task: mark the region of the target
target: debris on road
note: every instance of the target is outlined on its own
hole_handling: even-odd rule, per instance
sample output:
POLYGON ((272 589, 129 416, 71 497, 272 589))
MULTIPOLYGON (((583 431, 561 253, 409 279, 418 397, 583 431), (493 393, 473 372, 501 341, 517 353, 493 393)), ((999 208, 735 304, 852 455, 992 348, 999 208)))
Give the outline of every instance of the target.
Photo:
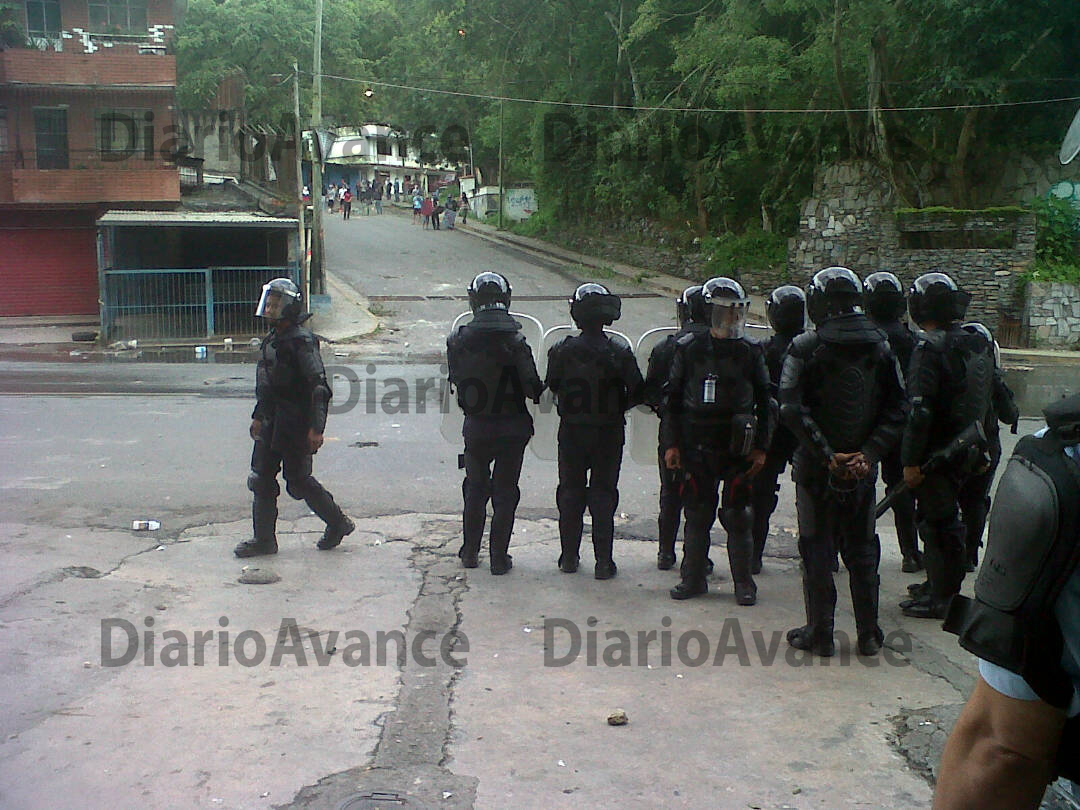
POLYGON ((132 524, 132 529, 135 531, 155 531, 159 529, 161 525, 159 521, 153 520, 134 520, 132 524))
POLYGON ((271 571, 266 571, 256 568, 249 568, 245 567, 237 581, 242 584, 251 584, 256 585, 271 584, 281 581, 281 576, 271 571))
POLYGON ((616 709, 608 715, 607 720, 608 725, 615 726, 620 726, 627 725, 629 721, 627 713, 622 709, 616 709))

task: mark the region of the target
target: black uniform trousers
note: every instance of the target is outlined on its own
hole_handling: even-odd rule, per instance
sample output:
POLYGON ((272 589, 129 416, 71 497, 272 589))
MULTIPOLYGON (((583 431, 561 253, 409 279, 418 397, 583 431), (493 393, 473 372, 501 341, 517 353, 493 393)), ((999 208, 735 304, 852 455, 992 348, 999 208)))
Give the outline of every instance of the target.
POLYGON ((304 501, 311 510, 329 526, 339 526, 345 519, 344 514, 331 495, 312 474, 313 458, 309 453, 291 452, 281 453, 271 448, 272 426, 264 422, 261 438, 254 443, 248 486, 253 493, 253 524, 255 541, 261 543, 276 543, 277 498, 281 491, 277 479, 278 471, 283 471, 287 493, 295 499, 304 501))
POLYGON ((990 492, 994 477, 1001 455, 1001 445, 999 436, 991 436, 989 452, 991 462, 989 467, 986 471, 971 476, 962 483, 958 490, 957 497, 961 518, 965 528, 965 561, 973 565, 977 564, 978 550, 982 545, 982 539, 991 504, 990 492))
POLYGON ((760 565, 769 532, 770 519, 778 504, 780 485, 779 480, 790 458, 790 451, 786 448, 778 449, 770 448, 766 456, 765 465, 751 481, 752 496, 754 559, 756 565, 760 565))
POLYGON ((489 550, 491 561, 499 560, 507 554, 514 525, 516 509, 520 499, 519 480, 524 454, 529 438, 477 438, 466 438, 464 455, 465 477, 462 486, 464 504, 463 517, 463 540, 462 555, 474 555, 479 552, 486 523, 488 500, 492 505, 492 517, 489 550))
POLYGON ((960 516, 959 493, 969 486, 971 476, 954 476, 943 473, 929 474, 915 491, 918 529, 924 543, 924 564, 929 582, 931 599, 937 603, 945 603, 960 591, 965 574, 966 530, 960 516))
POLYGON ((796 477, 796 504, 799 528, 799 549, 802 562, 804 596, 808 625, 815 641, 831 641, 837 595, 832 567, 839 552, 849 573, 849 582, 858 638, 880 635, 878 621, 880 544, 874 529, 875 488, 877 473, 876 466, 867 478, 857 481, 843 481, 832 478, 824 468, 810 477, 804 472, 796 477))
POLYGON ((721 522, 727 532, 727 547, 732 576, 735 584, 753 585, 751 562, 753 547, 750 504, 751 494, 750 479, 746 477, 747 464, 746 459, 716 452, 710 449, 691 447, 682 452, 682 462, 685 472, 682 490, 685 519, 684 559, 681 570, 683 581, 700 582, 705 580, 711 529, 717 517, 719 505, 721 522), (720 493, 721 484, 723 488, 722 499, 720 493))
MULTIPOLYGON (((915 507, 915 496, 908 490, 896 498, 891 507, 898 539, 898 544, 903 557, 918 557, 918 537, 915 507)), ((903 466, 900 455, 900 449, 897 447, 881 460, 881 475, 886 487, 886 494, 891 493, 903 480, 903 466)))
POLYGON ((568 423, 562 420, 558 432, 558 464, 559 482, 556 493, 562 554, 559 561, 578 559, 583 529, 584 510, 588 507, 592 520, 592 538, 595 560, 599 562, 612 559, 614 528, 614 515, 619 501, 618 484, 626 428, 621 424, 596 425, 568 423))
POLYGON ((681 471, 668 469, 666 465, 662 448, 658 448, 659 478, 660 482, 658 524, 659 549, 661 553, 674 553, 680 523, 682 516, 683 502, 681 490, 681 471))

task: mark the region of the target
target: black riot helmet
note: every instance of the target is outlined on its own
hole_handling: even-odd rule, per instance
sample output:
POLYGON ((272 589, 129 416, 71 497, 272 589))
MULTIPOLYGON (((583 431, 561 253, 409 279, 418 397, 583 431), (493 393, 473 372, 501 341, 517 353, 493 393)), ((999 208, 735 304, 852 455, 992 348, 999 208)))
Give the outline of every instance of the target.
POLYGON ((507 279, 499 273, 489 271, 478 274, 469 285, 467 289, 471 309, 475 313, 483 310, 492 309, 508 310, 510 305, 512 289, 507 279))
POLYGON ((686 288, 676 300, 676 308, 678 323, 680 328, 690 324, 702 324, 706 322, 705 305, 702 285, 694 285, 686 288))
POLYGON ((979 322, 970 322, 962 324, 962 329, 970 333, 979 335, 985 339, 992 347, 996 367, 1000 368, 1000 346, 989 329, 983 324, 979 322))
POLYGON ((735 339, 743 337, 750 300, 743 288, 737 281, 728 277, 717 277, 705 282, 702 290, 706 313, 706 320, 714 336, 721 339, 735 339))
POLYGON ((944 273, 934 272, 922 275, 915 280, 908 293, 908 306, 912 319, 920 326, 925 323, 932 322, 943 326, 963 318, 971 299, 970 294, 960 290, 951 277, 944 273))
POLYGON ((621 299, 602 284, 590 282, 581 285, 577 288, 569 301, 571 317, 580 328, 586 325, 600 324, 606 326, 621 318, 621 299))
POLYGON ((862 283, 856 274, 848 268, 840 266, 832 266, 816 272, 807 289, 807 309, 810 317, 817 326, 831 318, 854 312, 861 312, 863 293, 862 283))
POLYGON ((875 272, 867 277, 864 282, 864 299, 866 311, 875 321, 886 323, 901 320, 906 310, 906 303, 904 290, 901 282, 895 275, 889 272, 875 272))
POLYGON ((283 277, 271 280, 262 287, 262 293, 254 316, 265 318, 274 323, 283 320, 288 320, 298 324, 302 306, 302 296, 297 286, 292 280, 283 277))
POLYGON ((775 289, 769 296, 766 302, 767 317, 772 328, 777 334, 786 335, 794 335, 803 331, 805 327, 805 311, 806 297, 804 293, 799 287, 792 285, 785 285, 775 289))

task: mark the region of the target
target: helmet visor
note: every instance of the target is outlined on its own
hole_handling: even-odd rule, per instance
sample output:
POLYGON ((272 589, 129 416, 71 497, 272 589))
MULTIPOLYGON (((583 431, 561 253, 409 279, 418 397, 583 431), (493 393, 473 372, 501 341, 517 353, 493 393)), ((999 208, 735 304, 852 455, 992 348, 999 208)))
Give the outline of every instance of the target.
POLYGON ((719 339, 738 339, 744 337, 747 312, 748 306, 737 303, 725 304, 714 300, 710 307, 711 315, 710 325, 712 334, 719 339))
POLYGON ((272 321, 280 320, 284 315, 285 310, 291 300, 281 290, 273 288, 268 284, 263 286, 261 296, 255 312, 255 316, 265 318, 272 321))

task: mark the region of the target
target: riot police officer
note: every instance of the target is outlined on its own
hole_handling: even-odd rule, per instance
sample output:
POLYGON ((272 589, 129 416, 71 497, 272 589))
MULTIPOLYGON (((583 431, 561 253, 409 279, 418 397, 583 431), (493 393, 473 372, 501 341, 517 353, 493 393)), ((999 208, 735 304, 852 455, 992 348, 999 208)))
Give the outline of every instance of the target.
MULTIPOLYGON (((903 285, 893 273, 876 271, 864 280, 864 297, 866 312, 873 323, 887 335, 890 346, 900 365, 902 372, 906 375, 916 340, 915 335, 906 322, 906 300, 903 285)), ((906 491, 896 497, 891 506, 902 560, 901 570, 906 573, 913 573, 923 569, 922 555, 919 549, 913 493, 906 491)), ((903 469, 900 459, 900 449, 898 443, 881 461, 881 472, 886 488, 886 495, 891 493, 903 482, 903 469)))
POLYGON ((282 469, 288 494, 305 503, 327 526, 316 547, 321 550, 333 549, 355 529, 354 525, 312 474, 313 456, 322 446, 329 401, 332 393, 326 378, 317 338, 301 324, 311 316, 301 313, 301 295, 296 285, 288 278, 277 278, 265 284, 255 314, 268 320, 273 326, 261 343, 257 368, 256 401, 249 432, 254 441, 248 485, 253 494, 253 539, 238 544, 233 552, 238 558, 277 553, 278 547, 276 538, 277 500, 280 490, 277 480, 277 472, 282 469))
POLYGON ((807 308, 816 328, 795 338, 788 350, 780 386, 781 418, 800 440, 793 462, 807 624, 789 631, 787 638, 790 645, 825 657, 834 654, 833 630, 836 594, 832 565, 838 550, 847 566, 860 655, 876 655, 884 638, 878 622, 880 544, 874 530, 874 501, 877 464, 900 438, 904 415, 903 379, 886 337, 861 311, 863 284, 849 268, 829 267, 816 273, 807 290, 807 308))
POLYGON ((564 338, 549 349, 545 383, 555 395, 560 421, 558 433, 558 462, 559 482, 556 495, 561 546, 559 569, 565 573, 574 573, 578 569, 584 510, 587 506, 592 517, 592 539, 595 559, 594 574, 596 579, 609 579, 618 573, 613 557, 614 515, 618 502, 618 484, 625 434, 625 411, 641 402, 644 382, 630 346, 605 334, 603 328, 621 317, 621 299, 599 283, 584 283, 577 288, 570 300, 570 313, 581 333, 564 338))
POLYGON ((449 379, 465 417, 464 422, 463 542, 458 554, 465 568, 476 568, 485 525, 488 499, 492 504, 489 564, 492 575, 506 574, 512 566, 512 558, 508 553, 520 491, 518 485, 525 448, 533 432, 532 419, 525 407, 526 398, 538 400, 543 389, 530 349, 517 322, 509 313, 512 289, 506 278, 496 272, 479 273, 467 288, 473 319, 457 328, 447 340, 447 358, 449 379))
MULTIPOLYGON (((798 443, 796 438, 786 426, 778 423, 768 449, 764 468, 752 479, 752 499, 754 551, 752 571, 755 575, 761 572, 763 552, 768 538, 770 517, 778 504, 779 478, 792 458, 798 443)), ((770 380, 770 394, 775 402, 779 403, 779 386, 784 357, 792 340, 805 330, 805 294, 798 286, 784 285, 775 289, 766 300, 767 317, 774 333, 765 344, 765 358, 770 380)))
MULTIPOLYGON (((652 350, 649 357, 644 389, 644 403, 655 411, 658 416, 662 415, 663 389, 668 378, 677 340, 685 334, 695 331, 706 331, 704 298, 701 285, 694 285, 686 288, 676 301, 676 309, 679 331, 667 337, 652 350)), ((670 570, 676 562, 675 546, 682 513, 682 502, 679 477, 676 470, 667 469, 663 456, 663 448, 658 442, 658 459, 660 483, 658 525, 659 546, 657 560, 658 570, 670 570)))
POLYGON ((1001 372, 998 346, 987 326, 977 322, 963 324, 963 330, 982 336, 994 350, 994 373, 991 394, 991 406, 988 410, 984 424, 990 462, 986 470, 970 477, 961 488, 958 494, 958 501, 965 530, 966 570, 971 573, 977 568, 979 551, 991 503, 990 490, 1002 452, 999 423, 1009 425, 1014 434, 1018 431, 1019 413, 1013 393, 1004 380, 1001 372))
POLYGON ((920 618, 944 618, 949 601, 960 589, 965 575, 965 529, 960 517, 958 497, 971 476, 986 470, 985 447, 963 452, 962 458, 943 460, 944 453, 966 429, 986 423, 991 406, 995 367, 992 347, 981 335, 964 330, 959 324, 971 298, 945 273, 927 273, 916 279, 908 293, 909 312, 921 331, 907 374, 911 406, 900 449, 905 481, 915 494, 918 526, 924 545, 924 559, 930 591, 926 596, 902 604, 904 615, 920 618), (933 460, 942 462, 929 474, 921 468, 933 460))
POLYGON ((673 599, 687 599, 706 593, 709 534, 720 504, 719 518, 727 533, 727 550, 738 605, 754 605, 758 592, 752 576, 753 548, 750 479, 763 468, 771 435, 771 424, 768 374, 761 346, 744 338, 745 323, 750 301, 740 284, 727 276, 710 279, 703 288, 709 331, 684 334, 678 339, 665 394, 660 433, 667 468, 682 470, 682 490, 686 521, 681 582, 669 592, 673 599), (722 501, 718 491, 722 483, 722 501))

